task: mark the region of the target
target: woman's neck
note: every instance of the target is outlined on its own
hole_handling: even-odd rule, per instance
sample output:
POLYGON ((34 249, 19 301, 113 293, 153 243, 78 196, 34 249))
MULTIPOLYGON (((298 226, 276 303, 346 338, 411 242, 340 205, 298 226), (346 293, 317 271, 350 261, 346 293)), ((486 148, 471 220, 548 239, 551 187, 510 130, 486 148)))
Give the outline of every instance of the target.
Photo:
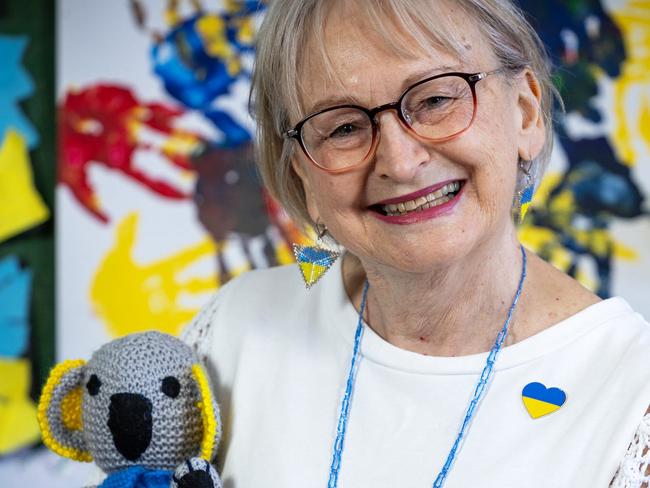
MULTIPOLYGON (((484 352, 490 349, 504 321, 515 294, 521 274, 522 259, 518 243, 512 234, 500 242, 486 243, 461 260, 420 273, 408 273, 372 263, 363 263, 348 254, 344 263, 344 278, 349 295, 358 309, 360 302, 361 289, 366 276, 371 286, 368 295, 366 319, 371 328, 383 338, 397 347, 423 354, 439 356, 456 356, 484 352)), ((511 327, 516 320, 516 312, 511 327)))

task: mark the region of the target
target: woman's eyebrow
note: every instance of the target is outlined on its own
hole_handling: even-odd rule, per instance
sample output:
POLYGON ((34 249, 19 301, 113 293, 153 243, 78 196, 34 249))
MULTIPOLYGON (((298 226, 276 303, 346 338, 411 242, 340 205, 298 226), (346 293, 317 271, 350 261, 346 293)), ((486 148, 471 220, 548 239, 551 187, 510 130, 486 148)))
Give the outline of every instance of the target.
POLYGON ((307 110, 305 111, 307 115, 314 113, 320 110, 341 105, 348 105, 350 104, 363 106, 357 99, 351 96, 347 95, 348 96, 340 96, 328 97, 318 101, 307 110))
POLYGON ((455 72, 462 71, 462 67, 459 63, 455 65, 446 65, 440 66, 433 68, 424 69, 411 74, 402 82, 402 92, 408 88, 412 85, 418 82, 429 77, 448 72, 455 72))
MULTIPOLYGON (((438 66, 434 68, 429 68, 417 71, 405 78, 401 84, 401 90, 400 94, 409 87, 419 81, 429 77, 447 72, 452 72, 461 70, 461 64, 449 65, 438 66)), ((305 112, 307 115, 312 114, 320 110, 331 107, 350 104, 364 106, 363 104, 354 97, 350 95, 328 97, 318 101, 309 107, 305 112)))

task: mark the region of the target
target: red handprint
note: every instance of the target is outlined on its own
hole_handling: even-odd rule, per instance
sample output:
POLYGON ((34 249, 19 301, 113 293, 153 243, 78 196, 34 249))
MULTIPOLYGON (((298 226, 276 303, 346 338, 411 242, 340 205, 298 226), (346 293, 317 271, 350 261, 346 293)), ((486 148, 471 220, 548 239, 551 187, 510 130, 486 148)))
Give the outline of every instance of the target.
POLYGON ((183 110, 158 103, 141 103, 128 88, 115 85, 99 84, 80 90, 68 92, 59 111, 59 181, 68 187, 82 206, 103 222, 109 220, 88 177, 89 166, 93 163, 106 166, 124 174, 165 198, 184 199, 190 195, 162 180, 147 174, 134 166, 134 153, 139 150, 151 150, 159 152, 172 164, 182 169, 191 170, 190 154, 201 146, 202 142, 197 135, 175 127, 178 118, 183 114, 183 110), (165 142, 159 145, 142 140, 145 132, 153 133, 165 142))

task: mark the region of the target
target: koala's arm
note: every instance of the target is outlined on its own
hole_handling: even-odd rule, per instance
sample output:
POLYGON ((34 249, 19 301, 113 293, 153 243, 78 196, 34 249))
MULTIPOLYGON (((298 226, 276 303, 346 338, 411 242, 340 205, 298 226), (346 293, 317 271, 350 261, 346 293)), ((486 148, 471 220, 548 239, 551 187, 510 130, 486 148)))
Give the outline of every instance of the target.
POLYGON ((207 461, 201 458, 191 458, 177 468, 175 472, 169 488, 222 488, 221 480, 215 468, 207 461))

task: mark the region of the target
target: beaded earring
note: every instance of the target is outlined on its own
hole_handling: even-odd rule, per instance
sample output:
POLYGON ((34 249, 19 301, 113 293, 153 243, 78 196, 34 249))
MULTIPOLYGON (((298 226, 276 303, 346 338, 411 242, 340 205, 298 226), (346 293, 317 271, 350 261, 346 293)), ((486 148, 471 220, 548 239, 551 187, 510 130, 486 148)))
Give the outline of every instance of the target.
POLYGON ((304 246, 294 243, 293 246, 294 253, 307 289, 311 288, 325 273, 334 263, 341 253, 324 247, 323 239, 327 233, 327 227, 318 222, 316 223, 317 239, 314 246, 304 246))
POLYGON ((519 160, 519 167, 523 174, 525 179, 523 187, 517 192, 517 197, 516 208, 520 223, 524 221, 525 216, 532 201, 534 192, 534 180, 531 174, 532 161, 527 161, 519 160))

